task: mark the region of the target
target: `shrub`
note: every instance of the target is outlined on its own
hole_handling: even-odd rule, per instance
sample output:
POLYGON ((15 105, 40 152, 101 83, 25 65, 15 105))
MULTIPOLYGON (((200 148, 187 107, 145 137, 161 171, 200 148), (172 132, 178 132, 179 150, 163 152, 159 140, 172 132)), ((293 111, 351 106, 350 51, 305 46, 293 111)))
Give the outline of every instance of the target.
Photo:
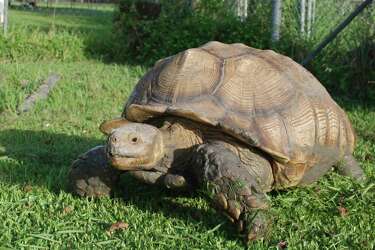
MULTIPOLYGON (((113 55, 116 60, 140 63, 151 65, 158 59, 172 55, 187 48, 199 46, 211 40, 215 40, 228 43, 241 42, 250 46, 264 49, 270 47, 279 52, 287 55, 299 62, 341 21, 348 15, 354 4, 345 1, 347 12, 338 17, 336 12, 343 3, 339 1, 319 1, 317 7, 319 15, 310 38, 299 34, 298 11, 298 1, 292 0, 284 1, 283 10, 282 37, 279 43, 270 46, 270 33, 271 1, 249 0, 248 18, 243 22, 233 14, 232 7, 227 3, 234 1, 203 0, 195 1, 194 11, 183 1, 161 0, 159 5, 150 1, 120 0, 118 9, 114 19, 115 40, 113 47, 113 55)), ((368 9, 353 21, 308 67, 330 90, 342 94, 366 98, 375 98, 374 74, 374 9, 368 9)))
MULTIPOLYGON (((201 1, 194 6, 194 11, 190 11, 189 7, 185 1, 161 1, 162 8, 158 15, 153 14, 152 18, 147 17, 147 13, 140 13, 140 9, 137 5, 138 1, 132 0, 120 0, 119 7, 114 19, 114 26, 116 35, 116 45, 115 47, 117 59, 151 64, 158 59, 178 52, 187 48, 199 46, 211 40, 215 40, 228 43, 237 42, 242 42, 255 47, 263 48, 267 46, 267 36, 269 28, 268 21, 265 14, 263 18, 250 18, 245 22, 241 22, 237 17, 233 15, 225 1, 219 1, 211 0, 201 1)), ((261 8, 262 5, 258 5, 258 11, 268 12, 267 8, 261 8)))
POLYGON ((330 90, 343 95, 364 99, 370 99, 375 100, 375 14, 375 9, 368 8, 362 13, 348 26, 344 29, 332 43, 328 45, 316 59, 312 62, 311 69, 315 74, 330 90))

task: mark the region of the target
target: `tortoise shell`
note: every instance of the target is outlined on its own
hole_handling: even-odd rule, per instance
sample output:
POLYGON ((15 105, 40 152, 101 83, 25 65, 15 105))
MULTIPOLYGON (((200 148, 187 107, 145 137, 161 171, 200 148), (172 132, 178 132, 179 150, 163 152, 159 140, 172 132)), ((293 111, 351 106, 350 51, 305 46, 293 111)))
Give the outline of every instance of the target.
POLYGON ((326 90, 312 74, 291 59, 270 50, 261 50, 249 47, 243 44, 225 44, 218 42, 210 42, 198 48, 189 49, 170 57, 160 60, 137 84, 126 105, 122 116, 131 121, 143 122, 151 118, 167 115, 182 117, 217 127, 234 137, 269 154, 280 167, 273 171, 285 171, 285 166, 289 166, 285 175, 293 176, 300 180, 305 170, 314 166, 329 167, 340 159, 343 155, 352 153, 355 142, 355 137, 351 124, 343 110, 337 105, 326 90))

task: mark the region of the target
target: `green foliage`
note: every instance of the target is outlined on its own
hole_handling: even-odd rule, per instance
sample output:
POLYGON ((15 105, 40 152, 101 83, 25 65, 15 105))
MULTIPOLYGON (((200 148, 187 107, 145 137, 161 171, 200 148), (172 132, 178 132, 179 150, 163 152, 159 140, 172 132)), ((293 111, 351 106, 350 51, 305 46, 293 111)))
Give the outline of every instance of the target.
MULTIPOLYGON (((162 7, 159 17, 151 19, 145 18, 143 14, 137 9, 136 4, 145 1, 133 0, 120 0, 118 9, 114 19, 115 43, 113 47, 115 60, 142 63, 150 66, 158 59, 169 56, 191 47, 197 47, 209 41, 214 40, 229 43, 241 42, 253 47, 264 49, 271 48, 281 53, 291 57, 298 62, 302 61, 313 48, 355 8, 353 1, 317 1, 317 10, 315 23, 310 36, 300 34, 299 23, 298 0, 283 1, 283 20, 281 30, 281 40, 275 44, 270 44, 271 1, 263 1, 255 0, 249 1, 248 19, 243 22, 233 14, 232 7, 228 1, 203 0, 197 1, 192 10, 186 5, 186 1, 160 1, 162 7)), ((374 82, 375 76, 375 34, 375 14, 374 9, 369 8, 352 22, 308 67, 330 91, 359 98, 374 98, 375 94, 374 82)))
POLYGON ((327 82, 331 90, 345 95, 349 92, 359 98, 375 100, 375 13, 374 9, 368 9, 354 20, 348 28, 342 32, 339 37, 330 44, 321 56, 314 62, 313 67, 315 69, 316 75, 320 78, 322 82, 327 82))
MULTIPOLYGON (((307 67, 329 90, 330 92, 338 95, 347 96, 363 99, 375 100, 375 89, 374 85, 375 73, 375 9, 370 6, 355 18, 307 67)), ((284 1, 283 10, 282 37, 280 42, 274 46, 276 50, 291 57, 298 62, 302 61, 308 54, 354 10, 358 3, 353 1, 331 0, 316 1, 316 16, 314 24, 312 26, 311 35, 301 34, 299 28, 299 5, 297 0, 284 1)))
MULTIPOLYGON (((243 42, 259 48, 264 48, 267 44, 267 39, 265 35, 269 28, 268 22, 264 18, 256 19, 252 19, 242 23, 239 19, 233 15, 225 1, 219 1, 211 0, 201 1, 194 7, 194 11, 190 11, 183 0, 173 4, 169 1, 161 1, 162 9, 159 17, 153 20, 143 19, 140 14, 136 9, 136 1, 132 0, 122 0, 119 4, 119 9, 116 14, 114 20, 114 25, 117 45, 116 49, 119 59, 143 63, 150 64, 163 57, 169 56, 185 49, 199 46, 209 41, 214 40, 230 43, 237 42, 243 42)), ((266 6, 258 5, 257 13, 261 15, 268 12, 266 6)))

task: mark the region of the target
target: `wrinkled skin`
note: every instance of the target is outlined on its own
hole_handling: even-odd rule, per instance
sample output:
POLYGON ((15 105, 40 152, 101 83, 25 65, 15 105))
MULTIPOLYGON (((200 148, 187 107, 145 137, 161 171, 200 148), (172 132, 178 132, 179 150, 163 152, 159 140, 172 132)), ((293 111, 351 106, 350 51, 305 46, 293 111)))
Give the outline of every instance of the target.
POLYGON ((121 171, 113 168, 108 164, 108 159, 106 153, 105 146, 98 146, 93 148, 87 152, 81 155, 72 163, 71 168, 69 174, 69 186, 73 189, 72 191, 77 194, 81 196, 93 197, 110 196, 112 195, 112 191, 114 187, 117 183, 120 177, 121 171))
MULTIPOLYGON (((270 157, 260 151, 247 146, 211 127, 207 127, 187 120, 176 118, 166 118, 161 120, 152 121, 148 124, 134 123, 122 119, 118 119, 104 123, 101 127, 102 132, 108 135, 107 145, 94 148, 78 158, 73 164, 70 174, 70 183, 74 192, 81 196, 98 196, 109 195, 116 184, 120 175, 126 171, 139 180, 148 184, 154 184, 177 190, 199 188, 203 188, 216 209, 227 216, 236 226, 239 232, 244 235, 247 242, 264 237, 267 233, 272 223, 272 217, 269 212, 269 203, 265 193, 273 189, 275 184, 272 161, 270 157)), ((364 178, 363 171, 351 155, 341 160, 339 171, 343 174, 358 179, 364 178)), ((312 175, 320 177, 326 172, 312 175)))

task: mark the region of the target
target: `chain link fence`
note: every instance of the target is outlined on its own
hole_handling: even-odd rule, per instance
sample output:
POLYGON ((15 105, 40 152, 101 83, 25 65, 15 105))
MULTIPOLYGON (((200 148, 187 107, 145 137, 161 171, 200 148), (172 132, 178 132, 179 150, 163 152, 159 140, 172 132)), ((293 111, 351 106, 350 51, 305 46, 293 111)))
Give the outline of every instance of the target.
MULTIPOLYGON (((284 11, 286 13, 283 17, 284 25, 287 30, 305 39, 316 41, 320 40, 336 27, 360 5, 364 1, 342 0, 295 0, 291 1, 285 1, 284 11)), ((364 11, 357 16, 353 23, 348 26, 348 30, 353 30, 354 27, 358 29, 358 26, 366 27, 368 32, 374 32, 375 28, 375 21, 374 17, 375 13, 373 4, 370 4, 364 11)))
MULTIPOLYGON (((315 48, 352 13, 359 6, 365 2, 364 0, 237 0, 232 2, 234 8, 239 5, 247 7, 246 15, 242 12, 236 12, 240 19, 246 18, 249 23, 265 16, 269 18, 270 29, 265 31, 269 37, 270 41, 274 41, 272 47, 287 54, 299 62, 304 61, 310 52, 315 48), (280 13, 280 20, 276 20, 278 16, 274 13, 277 8, 277 2, 281 4, 280 13), (245 1, 246 5, 241 2, 245 1)), ((311 63, 316 64, 309 67, 324 82, 332 82, 331 88, 346 91, 354 91, 359 96, 368 97, 370 92, 375 88, 375 8, 372 2, 354 18, 352 22, 342 30, 335 39, 329 42, 326 48, 322 50, 311 63)))
MULTIPOLYGON (((337 89, 346 92, 350 91, 355 92, 357 96, 368 98, 374 90, 375 68, 375 10, 373 2, 357 15, 350 24, 333 40, 329 42, 326 48, 322 50, 313 61, 316 65, 311 69, 320 69, 316 73, 322 81, 329 82, 333 85, 332 89, 337 89)), ((295 0, 291 1, 285 1, 282 29, 281 30, 281 39, 283 39, 283 31, 287 31, 290 34, 284 34, 289 41, 298 40, 293 57, 300 62, 306 59, 306 56, 315 48, 360 5, 365 1, 355 0, 295 0), (301 3, 305 2, 305 14, 302 11, 301 3)))
MULTIPOLYGON (((279 4, 281 7, 279 13, 281 18, 280 23, 280 40, 285 35, 293 34, 296 38, 308 41, 320 41, 336 27, 360 5, 365 1, 357 0, 231 0, 230 3, 235 13, 242 19, 255 19, 260 18, 266 15, 269 17, 270 26, 275 25, 272 21, 272 9, 279 4)), ((370 4, 365 10, 356 17, 352 24, 346 29, 353 30, 360 26, 364 28, 359 31, 367 30, 368 35, 373 36, 375 29, 375 11, 374 4, 370 4)), ((270 27, 271 32, 273 27, 270 27)))

